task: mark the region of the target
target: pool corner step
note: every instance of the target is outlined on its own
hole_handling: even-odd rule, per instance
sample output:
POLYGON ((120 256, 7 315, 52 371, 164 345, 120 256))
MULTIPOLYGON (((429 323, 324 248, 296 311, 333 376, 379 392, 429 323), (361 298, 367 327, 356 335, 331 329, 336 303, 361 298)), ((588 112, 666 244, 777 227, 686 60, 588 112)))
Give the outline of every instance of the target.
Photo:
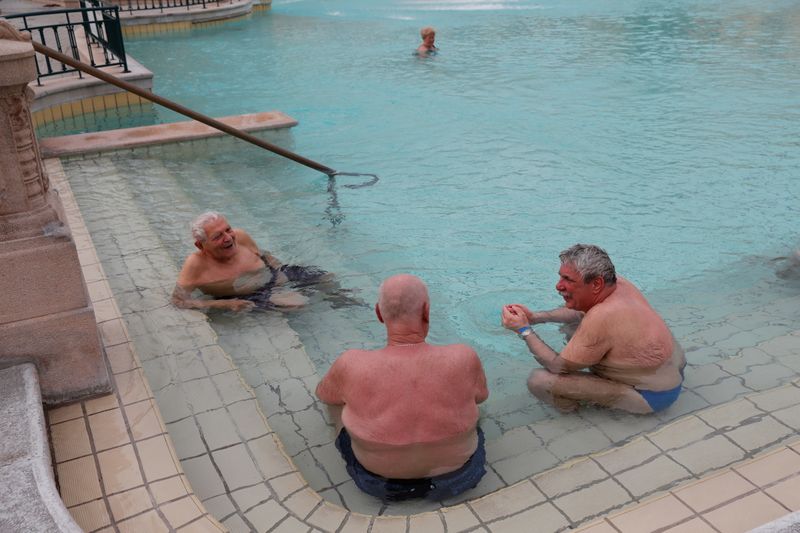
MULTIPOLYGON (((40 148, 43 157, 56 157, 74 155, 84 153, 95 153, 160 144, 222 136, 225 133, 193 120, 180 122, 137 127, 40 139, 40 148)), ((299 123, 290 116, 278 111, 236 115, 219 118, 221 122, 247 132, 294 127, 299 123)))

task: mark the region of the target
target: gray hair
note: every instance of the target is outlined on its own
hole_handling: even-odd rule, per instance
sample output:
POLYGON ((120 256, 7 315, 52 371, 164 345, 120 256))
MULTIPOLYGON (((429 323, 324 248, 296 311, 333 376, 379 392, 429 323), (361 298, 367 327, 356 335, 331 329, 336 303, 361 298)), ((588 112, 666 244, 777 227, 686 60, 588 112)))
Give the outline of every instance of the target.
POLYGON ((417 318, 421 309, 429 300, 427 285, 419 278, 409 274, 399 274, 386 279, 379 288, 378 306, 384 321, 405 318, 417 318))
POLYGON ((573 266, 583 278, 583 282, 586 283, 597 277, 602 277, 606 284, 616 284, 616 274, 614 266, 605 250, 595 245, 585 244, 576 244, 561 252, 559 256, 562 264, 568 264, 573 266))
POLYGON ((191 225, 191 234, 195 241, 205 242, 208 237, 204 229, 207 224, 216 220, 225 218, 223 215, 215 211, 208 211, 195 218, 191 225))

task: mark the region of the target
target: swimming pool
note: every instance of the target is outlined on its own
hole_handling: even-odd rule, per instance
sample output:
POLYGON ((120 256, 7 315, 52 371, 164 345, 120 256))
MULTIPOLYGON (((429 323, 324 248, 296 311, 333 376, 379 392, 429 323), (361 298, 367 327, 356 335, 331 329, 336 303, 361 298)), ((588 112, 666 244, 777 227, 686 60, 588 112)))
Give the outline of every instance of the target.
MULTIPOLYGON (((233 222, 249 229, 281 258, 349 272, 349 286, 362 288, 370 298, 383 276, 411 270, 429 282, 434 301, 433 341, 464 340, 476 346, 489 367, 529 361, 512 336, 498 327, 498 306, 513 299, 548 308, 560 303, 554 288, 558 251, 577 241, 604 245, 620 271, 667 306, 689 298, 710 306, 772 274, 768 258, 784 255, 797 244, 798 166, 800 159, 800 60, 792 53, 800 35, 791 21, 800 17, 800 8, 789 1, 766 7, 756 2, 605 3, 432 1, 332 2, 310 1, 275 3, 271 13, 217 29, 131 41, 130 52, 155 72, 157 92, 214 116, 274 109, 282 110, 301 121, 289 140, 293 150, 341 170, 379 173, 381 180, 374 188, 340 189, 332 210, 324 176, 245 148, 210 164, 226 166, 225 186, 242 201, 228 209, 233 222), (420 25, 436 25, 441 54, 427 60, 412 56, 420 25), (302 232, 284 223, 289 212, 305 222, 302 232), (268 183, 278 196, 266 195, 257 183, 268 183)), ((358 325, 368 336, 352 338, 346 345, 370 345, 382 337, 366 312, 358 325)), ((318 359, 328 362, 341 346, 333 346, 318 359)), ((200 205, 215 207, 213 196, 200 205)))
MULTIPOLYGON (((555 289, 558 251, 577 241, 605 246, 621 273, 643 287, 689 350, 689 363, 700 370, 724 363, 745 348, 797 327, 796 312, 762 322, 749 318, 773 302, 798 294, 797 283, 776 278, 774 259, 797 246, 800 74, 797 55, 799 7, 787 2, 764 6, 754 2, 601 3, 465 2, 305 2, 275 3, 272 12, 222 27, 128 42, 131 54, 156 73, 156 92, 214 116, 278 109, 301 121, 297 129, 271 135, 276 142, 339 170, 378 173, 382 180, 372 187, 327 193, 327 177, 232 141, 215 148, 146 154, 115 164, 121 173, 135 177, 136 198, 150 214, 176 264, 191 249, 185 225, 198 210, 219 209, 284 261, 319 265, 340 275, 341 283, 372 303, 380 280, 395 272, 411 271, 427 280, 433 298, 432 342, 466 341, 477 349, 489 375, 492 394, 483 410, 486 435, 496 439, 519 426, 546 420, 552 415, 529 397, 523 383, 533 363, 516 338, 499 326, 499 306, 515 299, 539 308, 560 305, 555 289), (436 25, 441 54, 426 60, 412 56, 420 25, 436 25)), ((345 348, 378 346, 384 333, 368 308, 336 308, 317 300, 309 309, 288 318, 320 372, 345 348)), ((257 319, 214 318, 221 343, 234 358, 237 346, 259 347, 258 336, 241 328, 257 319)), ((727 400, 743 390, 731 386, 726 393, 707 394, 668 416, 727 400)), ((561 341, 555 329, 544 329, 546 338, 558 348, 561 341)), ((773 385, 791 373, 779 374, 749 389, 773 385)), ((606 445, 630 437, 609 431, 606 445)), ((170 112, 157 112, 162 122, 177 119, 170 112)))

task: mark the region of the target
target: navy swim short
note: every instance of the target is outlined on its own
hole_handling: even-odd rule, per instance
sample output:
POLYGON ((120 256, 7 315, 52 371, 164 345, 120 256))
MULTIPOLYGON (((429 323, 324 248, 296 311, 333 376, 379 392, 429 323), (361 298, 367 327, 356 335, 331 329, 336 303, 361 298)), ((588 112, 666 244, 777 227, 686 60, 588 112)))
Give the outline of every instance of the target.
POLYGON ((291 265, 283 265, 278 269, 274 269, 270 267, 271 278, 264 286, 247 295, 227 297, 225 299, 236 298, 243 299, 255 303, 257 308, 262 309, 271 309, 275 307, 272 303, 270 299, 272 292, 276 285, 276 278, 279 272, 285 273, 292 287, 299 288, 311 285, 319 281, 328 272, 313 266, 291 265))
POLYGON ((327 272, 314 266, 290 265, 282 265, 279 269, 279 271, 284 273, 292 284, 296 287, 300 287, 318 282, 327 272))
POLYGON ((423 498, 436 501, 448 499, 476 486, 485 473, 485 438, 481 429, 477 428, 479 439, 477 449, 465 464, 457 470, 443 475, 425 478, 409 479, 397 479, 387 478, 370 472, 359 463, 352 450, 351 439, 344 427, 340 432, 335 443, 346 463, 346 469, 358 487, 363 491, 384 501, 401 501, 416 498, 423 498))

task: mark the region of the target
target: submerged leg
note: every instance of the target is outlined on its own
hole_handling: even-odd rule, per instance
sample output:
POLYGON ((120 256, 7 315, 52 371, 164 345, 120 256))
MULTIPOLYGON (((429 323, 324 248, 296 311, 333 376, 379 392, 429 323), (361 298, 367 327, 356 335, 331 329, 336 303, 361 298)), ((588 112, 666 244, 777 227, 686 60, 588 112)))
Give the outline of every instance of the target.
POLYGON ((283 265, 280 270, 280 274, 296 288, 312 288, 323 295, 323 299, 330 302, 332 308, 353 306, 372 307, 360 298, 352 296, 352 289, 345 289, 341 287, 333 274, 312 266, 290 265, 283 265))
POLYGON ((555 374, 543 369, 536 369, 531 374, 528 380, 528 387, 532 394, 541 400, 553 405, 562 412, 570 412, 576 409, 581 401, 638 414, 652 413, 652 409, 642 396, 631 386, 601 378, 588 373, 555 374))
POLYGON ((297 292, 286 290, 282 290, 278 291, 274 291, 269 298, 271 304, 278 307, 287 308, 295 308, 304 306, 308 302, 308 298, 297 292))

